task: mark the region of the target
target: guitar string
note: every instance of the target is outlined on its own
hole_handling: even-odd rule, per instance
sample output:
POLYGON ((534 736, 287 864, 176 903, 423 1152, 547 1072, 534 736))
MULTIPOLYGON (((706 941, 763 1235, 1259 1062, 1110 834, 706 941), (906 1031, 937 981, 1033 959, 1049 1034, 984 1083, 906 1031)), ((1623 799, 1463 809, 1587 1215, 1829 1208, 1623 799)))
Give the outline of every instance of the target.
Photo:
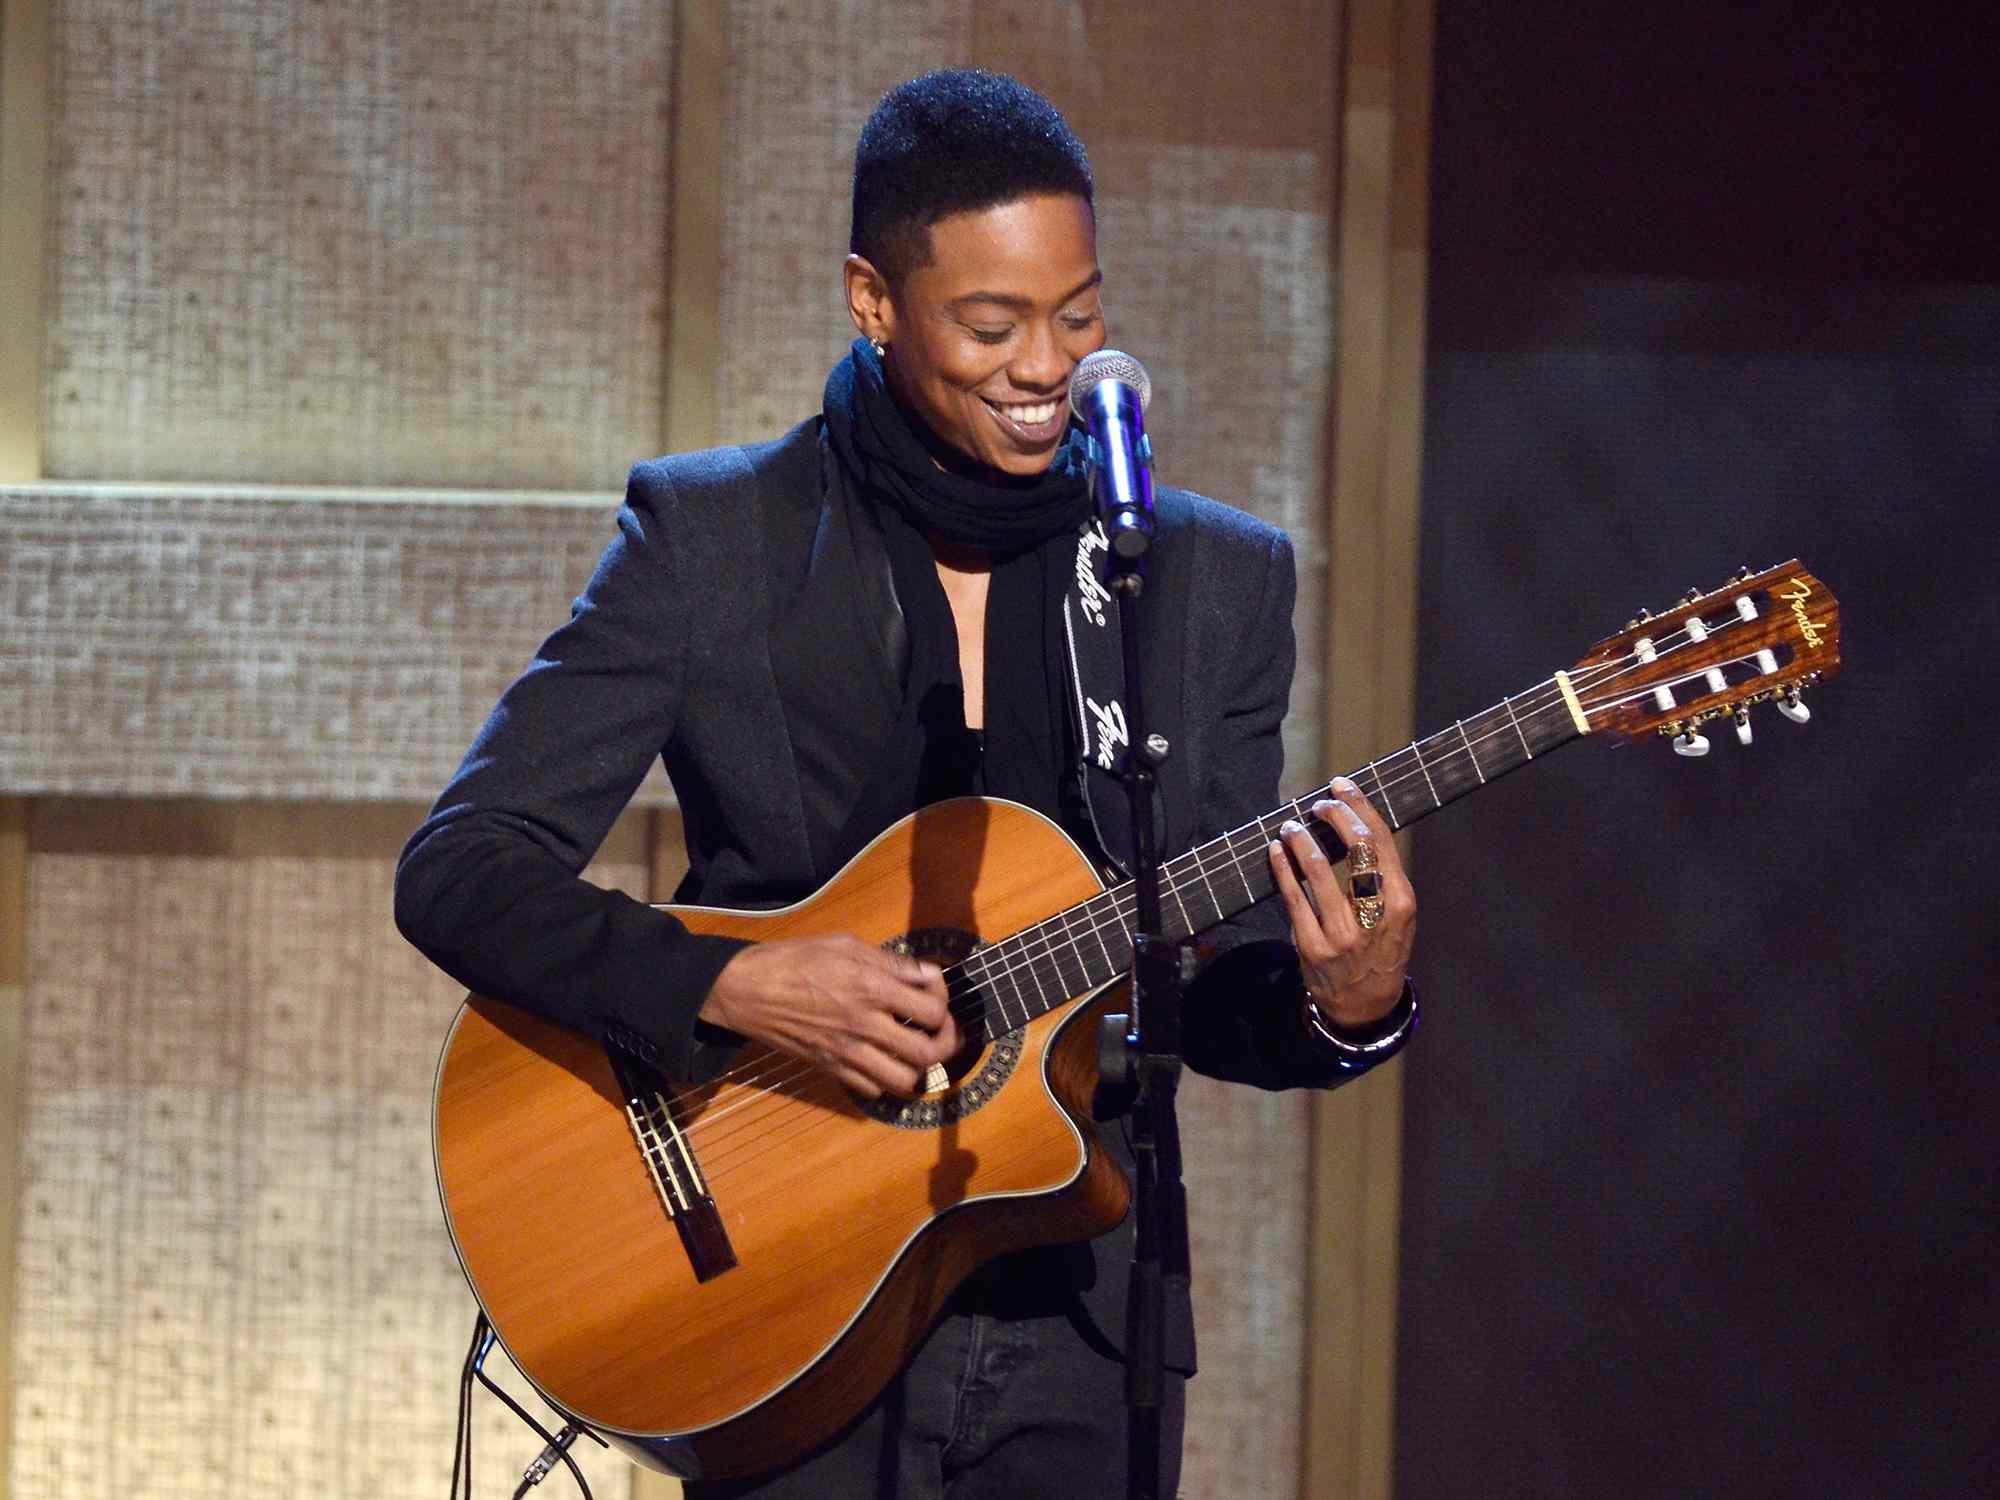
MULTIPOLYGON (((1076 905, 1003 942, 982 950, 972 957, 987 959, 978 978, 989 980, 999 977, 1015 977, 1017 993, 1026 1011, 1026 997, 1018 982, 1018 972, 1023 969, 1030 970, 1057 953, 1063 944, 1080 950, 1081 944, 1071 931, 1071 917, 1084 915, 1089 909, 1101 905, 1104 897, 1112 897, 1109 923, 1097 920, 1095 916, 1084 930, 1085 937, 1094 938, 1102 945, 1106 931, 1116 931, 1127 948, 1130 943, 1130 928, 1126 921, 1136 901, 1136 895, 1127 883, 1076 905), (1020 950, 1019 958, 1011 957, 996 971, 989 958, 1003 948, 1004 943, 1020 950), (1021 938, 1039 938, 1040 953, 1032 951, 1033 944, 1022 944, 1021 938), (1042 931, 1058 921, 1062 924, 1063 932, 1042 931)), ((1269 830, 1263 826, 1268 819, 1260 819, 1212 840, 1169 864, 1186 865, 1191 860, 1200 884, 1209 886, 1206 853, 1219 844, 1225 846, 1225 866, 1234 866, 1239 877, 1243 875, 1243 850, 1237 847, 1237 841, 1247 829, 1256 828, 1260 837, 1253 850, 1265 844, 1269 830)), ((728 1082, 747 1086, 761 1084, 766 1087, 775 1087, 813 1071, 815 1064, 781 1054, 774 1054, 768 1059, 747 1066, 752 1069, 786 1068, 788 1064, 796 1064, 780 1079, 763 1079, 753 1076, 733 1077, 727 1074, 701 1087, 701 1091, 713 1097, 716 1085, 728 1082)), ((1634 656, 1597 664, 1576 674, 1585 688, 1594 689, 1607 680, 1623 675, 1648 664, 1638 662, 1634 656)), ((1098 986, 1089 983, 1088 964, 1079 957, 1075 960, 1084 971, 1086 984, 1072 994, 1063 980, 1063 992, 1052 1005, 1037 979, 1037 1002, 1042 1008, 1037 1014, 1046 1013, 1098 986)), ((689 1131, 691 1137, 701 1126, 700 1134, 710 1137, 711 1150, 722 1143, 713 1138, 713 1128, 726 1117, 737 1115, 746 1105, 756 1102, 754 1098, 728 1106, 698 1122, 689 1131)), ((1553 709, 1560 694, 1560 688, 1552 698, 1543 692, 1544 684, 1537 684, 1517 701, 1531 717, 1553 709)), ((1370 764, 1377 769, 1378 795, 1387 795, 1388 789, 1414 782, 1423 775, 1421 751, 1414 755, 1420 769, 1414 774, 1406 773, 1385 781, 1380 774, 1380 762, 1370 764)), ((1163 888, 1163 895, 1194 888, 1197 879, 1181 879, 1163 888)), ((1414 745, 1380 759, 1393 767, 1398 758, 1419 749, 1414 745)), ((1505 736, 1513 725, 1481 733, 1480 741, 1505 736)), ((954 1004, 953 1015, 971 1015, 975 1009, 982 1009, 975 1000, 971 1009, 954 1004)), ((1742 622, 1727 619, 1723 625, 1712 629, 1708 634, 1713 635, 1742 622)), ((1675 680, 1675 685, 1699 675, 1705 669, 1698 668, 1675 680)), ((1290 803, 1294 811, 1303 815, 1303 796, 1290 803)), ((1642 698, 1653 689, 1648 687, 1622 701, 1642 698)), ((1682 649, 1667 636, 1668 652, 1682 649)), ((1593 709, 1618 700, 1593 700, 1593 709)), ((1001 1001, 1002 1020, 1012 1023, 1005 1011, 1005 1002, 1001 1001)), ((982 1029, 989 1038, 993 1035, 982 1016, 982 1029)), ((1740 657, 1723 665, 1734 665, 1751 658, 1740 657)), ((964 964, 953 966, 964 974, 969 958, 964 964)), ((1217 908, 1220 921, 1220 903, 1212 899, 1210 904, 1217 908)), ((1254 899, 1261 899, 1251 892, 1246 880, 1246 892, 1254 899)), ((1101 983, 1117 978, 1114 973, 1101 983)), ((1446 732, 1429 737, 1437 740, 1446 732)), ((744 1070, 730 1070, 738 1074, 744 1070)))
MULTIPOLYGON (((1130 915, 1130 904, 1123 898, 1130 890, 1126 887, 1112 892, 1100 893, 1100 898, 1092 898, 1049 919, 1042 924, 1036 924, 1038 929, 1060 920, 1064 930, 1060 936, 1052 931, 1041 934, 1044 953, 1038 955, 1026 952, 1020 962, 1011 961, 999 972, 1003 975, 1031 965, 1055 950, 1060 943, 1067 943, 1076 948, 1082 946, 1071 932, 1071 918, 1085 913, 1087 909, 1101 904, 1101 897, 1107 895, 1117 898, 1112 903, 1113 920, 1121 930, 1120 935, 1126 945, 1130 943, 1130 931, 1122 919, 1130 915)), ((1219 843, 1227 847, 1229 862, 1237 865, 1241 876, 1241 851, 1236 846, 1236 841, 1247 828, 1258 827, 1260 837, 1268 831, 1263 825, 1266 820, 1261 819, 1251 824, 1244 825, 1244 829, 1235 830, 1192 852, 1195 856, 1194 863, 1198 872, 1206 874, 1206 862, 1205 851, 1219 843)), ((1636 669, 1621 660, 1602 664, 1581 674, 1586 688, 1595 688, 1605 680, 1636 669)), ((1523 694, 1523 705, 1531 715, 1553 708, 1553 700, 1545 698, 1539 703, 1529 695, 1539 691, 1540 685, 1536 689, 1531 689, 1529 694, 1523 694)), ((1088 983, 1088 968, 1084 968, 1086 984, 1073 992, 1069 991, 1066 980, 1063 985, 1064 992, 1055 1005, 1064 1004, 1096 987, 1088 983)), ((788 1076, 794 1078, 813 1071, 813 1065, 796 1059, 786 1059, 781 1056, 773 1059, 773 1064, 781 1067, 788 1061, 799 1063, 788 1076)), ((725 1116, 737 1114, 743 1106, 739 1104, 730 1106, 698 1123, 699 1125, 715 1126, 725 1116)), ((1396 777, 1396 781, 1380 783, 1384 787, 1397 786, 1416 780, 1421 773, 1422 758, 1420 752, 1416 756, 1420 769, 1416 776, 1407 774, 1396 777)), ((1086 936, 1095 937, 1102 944, 1104 940, 1105 924, 1094 920, 1084 929, 1086 936)), ((721 1142, 713 1138, 713 1129, 700 1132, 710 1137, 711 1155, 721 1142)), ((1038 1001, 1043 1004, 1043 1013, 1056 1007, 1047 1003, 1045 993, 1038 993, 1038 1001)), ((1506 734, 1505 729, 1496 729, 1481 736, 1483 740, 1506 734)), ((1190 888, 1196 883, 1191 880, 1184 880, 1177 883, 1177 888, 1190 888)), ((1304 812, 1297 804, 1305 799, 1295 799, 1292 805, 1295 811, 1304 812)), ((1603 703, 1614 700, 1594 700, 1593 707, 1601 707, 1603 703)), ((1642 697, 1652 689, 1647 688, 1632 696, 1642 697)), ((1017 980, 1017 993, 1021 993, 1025 1005, 1025 993, 1020 991, 1017 980)), ((1688 678, 1698 674, 1702 668, 1693 673, 1687 674, 1688 678)), ((1394 756, 1382 758, 1393 763, 1394 756)), ((987 977, 991 977, 992 972, 989 964, 987 977)), ((1246 893, 1254 895, 1250 892, 1246 881, 1246 893)), ((1750 659, 1746 657, 1735 659, 1741 661, 1750 659)), ((755 1080, 734 1080, 738 1082, 747 1082, 755 1080)), ((1397 755, 1410 753, 1407 749, 1397 755)), ((1179 863, 1186 863, 1185 855, 1179 863)), ((1108 977, 1106 982, 1115 977, 1115 974, 1108 977)), ((992 953, 992 948, 981 953, 992 953)), ((1003 1020, 1007 1018, 1003 1009, 1003 1020)), ((1675 681, 1688 680, 1684 677, 1675 681)), ((1040 992, 1039 980, 1036 986, 1040 992)), ((1082 966, 1080 957, 1077 962, 1082 966)))
MULTIPOLYGON (((1129 946, 1131 929, 1124 927, 1122 919, 1130 913, 1130 905, 1125 898, 1130 889, 1128 885, 1098 895, 1056 914, 1031 928, 1029 933, 1042 932, 1045 953, 1057 951, 1059 944, 1066 943, 1079 952, 1078 963, 1085 965, 1079 954, 1084 943, 1072 934, 1072 917, 1082 917, 1105 903, 1103 897, 1111 897, 1112 916, 1121 926, 1120 936, 1129 946), (1060 935, 1054 933, 1052 923, 1061 922, 1062 930, 1060 935)), ((1260 837, 1268 835, 1269 829, 1265 827, 1266 818, 1260 818, 1191 851, 1196 872, 1203 876, 1203 883, 1208 884, 1206 877, 1206 851, 1218 843, 1225 845, 1229 861, 1238 865, 1238 873, 1241 874, 1241 851, 1236 848, 1236 840, 1249 828, 1257 827, 1260 837)), ((1610 680, 1636 670, 1645 663, 1639 663, 1635 657, 1626 657, 1599 664, 1592 668, 1581 670, 1574 674, 1573 685, 1593 689, 1610 680)), ((1522 696, 1521 706, 1533 717, 1554 707, 1554 699, 1532 696, 1541 693, 1542 684, 1522 696)), ((1399 774, 1394 781, 1384 782, 1380 773, 1380 762, 1370 764, 1376 775, 1378 795, 1387 796, 1388 789, 1415 780, 1415 775, 1399 774)), ((1104 940, 1105 924, 1098 922, 1093 914, 1090 924, 1083 929, 1086 938, 1095 937, 1108 960, 1110 956, 1104 940)), ((1593 699, 1591 706, 1595 711, 1613 703, 1638 701, 1654 689, 1647 687, 1622 699, 1608 698, 1593 699)), ((1424 774, 1425 770, 1419 744, 1415 742, 1407 749, 1381 759, 1393 765, 1402 754, 1411 753, 1418 764, 1418 774, 1424 774)), ((997 972, 1002 975, 1036 961, 1038 956, 1024 953, 1023 961, 1017 964, 1011 961, 997 972)), ((1669 682, 1667 686, 1677 686, 1698 676, 1706 669, 1698 667, 1669 682)), ((1170 884, 1163 893, 1175 893, 1178 901, 1178 890, 1193 887, 1192 879, 1170 884)), ((1506 735, 1506 729, 1496 728, 1480 735, 1481 742, 1506 735)), ((1712 635, 1743 622, 1729 618, 1721 626, 1712 628, 1707 634, 1712 635)), ((1753 653, 1720 664, 1727 666, 1737 665, 1755 659, 1753 653)), ((1302 796, 1294 799, 1290 805, 1294 812, 1304 816, 1304 809, 1300 804, 1305 800, 1302 796)), ((846 1091, 835 1082, 827 1085, 836 1098, 844 1097, 846 1091)), ((1065 995, 1060 1004, 1080 996, 1096 986, 1087 985, 1075 995, 1065 995)), ((1457 726, 1468 750, 1472 750, 1474 741, 1464 735, 1462 722, 1457 726)), ((794 1077, 815 1071, 809 1063, 794 1072, 794 1077)), ((981 950, 981 958, 989 955, 1001 946, 997 944, 992 948, 981 950)), ((1022 998, 1025 1010, 1025 993, 1021 991, 1016 978, 1017 995, 1022 998)), ((1188 856, 1184 856, 1171 864, 1187 864, 1188 856)), ((1478 762, 1476 752, 1471 757, 1477 774, 1478 762)), ((993 972, 989 963, 982 966, 990 977, 993 972)), ((1038 999, 1045 1003, 1046 997, 1040 994, 1040 986, 1037 982, 1038 999)), ((740 1106, 733 1106, 722 1113, 735 1113, 740 1106)), ((1450 732, 1446 731, 1429 737, 1434 740, 1450 732)), ((1503 700, 1503 706, 1511 706, 1514 700, 1503 700)), ((1669 651, 1678 650, 1679 646, 1669 644, 1669 651)), ((962 978, 964 972, 962 966, 952 966, 960 971, 962 978)), ((1446 755, 1456 755, 1454 751, 1447 749, 1446 755)), ((1213 902, 1217 907, 1220 917, 1220 902, 1213 902)), ((1435 799, 1436 791, 1433 783, 1431 790, 1435 799)), ((1087 981, 1089 972, 1086 965, 1084 970, 1087 981)), ((1002 1018, 1006 1019, 1003 1001, 1002 1018)), ((1672 637, 1665 637, 1664 641, 1671 642, 1672 637)), ((1329 786, 1320 791, 1331 791, 1329 786)), ((1016 934, 1015 940, 1025 935, 1016 934)), ((1182 916, 1186 919, 1184 904, 1182 916)), ((1246 894, 1250 893, 1246 881, 1246 894)), ((1307 793, 1308 797, 1318 793, 1307 793)))
MULTIPOLYGON (((1106 897, 1113 898, 1109 923, 1093 919, 1084 934, 1102 943, 1106 932, 1117 932, 1129 948, 1132 932, 1126 921, 1136 904, 1136 893, 1128 881, 1077 904, 972 955, 946 970, 948 977, 954 969, 966 976, 973 959, 984 959, 978 979, 990 981, 1002 977, 1016 977, 1016 991, 1026 1012, 1027 1000, 1016 976, 1024 969, 1032 974, 1036 966, 1056 954, 1063 943, 1077 950, 1081 946, 1069 932, 1069 918, 1099 904, 1106 897), (1008 954, 999 970, 992 968, 991 956, 1011 946, 1020 950, 1018 957, 1008 954), (1065 931, 1060 935, 1042 930, 1061 919, 1065 931), (1023 938, 1039 941, 1041 952, 1032 951, 1033 943, 1022 943, 1023 938)), ((816 1063, 776 1053, 694 1087, 712 1098, 720 1086, 727 1084, 771 1090, 817 1069, 816 1063), (774 1069, 780 1070, 780 1077, 758 1076, 774 1069)), ((1169 866, 1193 863, 1195 877, 1212 892, 1205 853, 1219 844, 1225 846, 1225 861, 1218 869, 1233 867, 1241 879, 1246 850, 1236 848, 1236 840, 1253 827, 1259 831, 1259 843, 1250 845, 1250 851, 1268 843, 1267 815, 1217 837, 1170 862, 1169 866)), ((1656 663, 1695 642, 1675 639, 1688 634, 1685 627, 1655 642, 1655 663, 1640 662, 1634 653, 1578 671, 1572 678, 1572 686, 1594 691, 1608 681, 1656 663)), ((1388 798, 1389 790, 1415 782, 1425 775, 1418 741, 1373 763, 1378 795, 1388 798), (1399 774, 1386 782, 1379 771, 1385 761, 1392 767, 1400 757, 1414 754, 1418 771, 1399 774)), ((1532 718, 1556 708, 1563 694, 1552 678, 1529 689, 1518 699, 1504 700, 1508 706, 1516 706, 1532 718), (1555 688, 1553 695, 1543 691, 1550 686, 1555 688)), ((710 1138, 711 1149, 721 1146, 713 1128, 765 1095, 753 1095, 691 1124, 686 1130, 692 1140, 697 1132, 710 1138)), ((1088 983, 1075 994, 1064 994, 1051 1004, 1037 979, 1037 1002, 1043 1007, 1034 1014, 1044 1014, 1098 986, 1088 983)), ((988 1039, 994 1034, 985 1028, 984 1006, 976 1002, 952 1005, 954 1018, 979 1016, 988 1039)), ((1642 699, 1655 688, 1648 686, 1623 698, 1592 699, 1592 709, 1642 699)), ((1162 887, 1162 896, 1196 888, 1197 879, 1178 879, 1162 887)), ((1512 724, 1482 732, 1474 744, 1505 736, 1516 727, 1512 724)), ((1736 617, 1706 631, 1710 638, 1748 622, 1736 617)), ((1664 685, 1677 686, 1703 674, 1708 668, 1699 666, 1664 685)), ((1286 804, 1302 816, 1304 799, 1331 788, 1327 786, 1302 795, 1286 804)), ((1754 659, 1754 653, 1723 662, 1719 666, 1735 666, 1754 659)), ((688 1089, 671 1096, 670 1104, 688 1099, 688 1089)), ((1210 904, 1216 907, 1221 921, 1220 902, 1211 897, 1210 904)), ((1088 963, 1078 959, 1088 981, 1088 963)), ((1429 737, 1436 740, 1450 731, 1442 731, 1429 737)), ((1008 1020, 1002 1000, 1002 1021, 1008 1020)))
MULTIPOLYGON (((780 1149, 788 1140, 795 1137, 810 1124, 802 1112, 798 1120, 798 1128, 788 1132, 762 1131, 752 1143, 753 1147, 762 1146, 765 1151, 756 1153, 760 1155, 772 1150, 780 1149)), ((709 1156, 717 1170, 736 1170, 749 1163, 740 1159, 739 1153, 727 1150, 724 1141, 717 1139, 711 1139, 709 1156)), ((1065 994, 1057 1004, 1063 1004, 1080 998, 1094 988, 1098 988, 1116 978, 1115 973, 1096 985, 1087 984, 1072 994, 1065 994)), ((836 1100, 845 1095, 845 1090, 836 1083, 829 1082, 828 1088, 836 1100)), ((792 1101, 781 1100, 773 1102, 773 1109, 761 1112, 768 1116, 792 1101)), ((810 1064, 805 1064, 792 1073, 793 1078, 814 1071, 810 1064)), ((1630 695, 1625 701, 1642 698, 1653 689, 1649 687, 1640 689, 1638 693, 1630 695)), ((1129 905, 1122 900, 1115 904, 1121 915, 1129 915, 1129 905)), ((726 1115, 736 1114, 743 1106, 733 1105, 721 1112, 726 1115)), ((1723 664, 1732 665, 1751 660, 1751 656, 1743 656, 1723 664)), ((1620 700, 1602 699, 1593 701, 1593 707, 1601 707, 1605 704, 1620 700)), ((1600 680, 1608 677, 1623 674, 1618 672, 1599 672, 1597 675, 1600 680)), ((755 1123, 755 1119, 747 1119, 742 1122, 746 1128, 755 1123)), ((702 1123, 714 1123, 721 1116, 712 1116, 710 1120, 702 1123)), ((1406 776, 1399 779, 1403 781, 1415 780, 1414 777, 1406 776)), ((800 1105, 808 1105, 811 1101, 795 1101, 800 1105)), ((826 1104, 817 1104, 810 1107, 827 1108, 826 1104)), ((1123 894, 1123 892, 1108 892, 1104 895, 1123 894)), ((1098 903, 1094 900, 1086 905, 1094 905, 1098 903)), ((1129 943, 1129 931, 1125 934, 1129 943)), ((1697 669, 1696 676, 1703 669, 1697 669)), ((1055 1009, 1054 1005, 1046 1009, 1055 1009)), ((1675 681, 1688 680, 1684 678, 1675 681)), ((1255 825, 1245 825, 1246 828, 1255 825)), ((737 1133, 732 1131, 732 1136, 737 1133)))

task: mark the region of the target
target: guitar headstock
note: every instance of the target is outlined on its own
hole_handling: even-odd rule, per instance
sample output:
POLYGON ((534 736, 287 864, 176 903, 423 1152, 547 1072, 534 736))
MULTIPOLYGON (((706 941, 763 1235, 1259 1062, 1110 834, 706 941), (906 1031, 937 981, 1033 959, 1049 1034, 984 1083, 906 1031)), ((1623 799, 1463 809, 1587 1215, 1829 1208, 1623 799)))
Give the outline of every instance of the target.
POLYGON ((1747 568, 1721 588, 1705 594, 1692 590, 1673 608, 1657 616, 1644 611, 1620 633, 1597 644, 1569 673, 1580 709, 1592 729, 1628 738, 1650 731, 1674 737, 1675 750, 1688 755, 1706 754, 1709 744, 1698 728, 1709 721, 1733 715, 1739 739, 1750 742, 1749 706, 1771 700, 1786 717, 1801 724, 1810 716, 1799 695, 1804 686, 1834 676, 1840 667, 1839 607, 1828 589, 1794 560, 1752 575, 1747 568))

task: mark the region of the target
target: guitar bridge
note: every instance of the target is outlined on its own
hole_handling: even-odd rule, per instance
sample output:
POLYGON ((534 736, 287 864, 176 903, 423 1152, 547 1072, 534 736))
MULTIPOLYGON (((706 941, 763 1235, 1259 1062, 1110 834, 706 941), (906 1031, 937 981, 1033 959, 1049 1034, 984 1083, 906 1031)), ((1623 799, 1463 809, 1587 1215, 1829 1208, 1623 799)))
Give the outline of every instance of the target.
POLYGON ((612 1044, 605 1049, 620 1088, 630 1129, 664 1211, 675 1226, 698 1282, 705 1282, 738 1265, 737 1259, 716 1205, 701 1172, 693 1146, 675 1116, 663 1079, 654 1069, 612 1044))

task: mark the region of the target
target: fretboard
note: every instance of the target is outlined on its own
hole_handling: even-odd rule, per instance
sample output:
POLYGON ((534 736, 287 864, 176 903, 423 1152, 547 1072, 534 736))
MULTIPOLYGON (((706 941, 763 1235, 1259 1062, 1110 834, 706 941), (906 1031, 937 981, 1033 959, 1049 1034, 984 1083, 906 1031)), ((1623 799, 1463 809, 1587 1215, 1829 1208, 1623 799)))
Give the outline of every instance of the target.
MULTIPOLYGON (((1129 971, 1136 906, 1135 886, 1129 880, 972 954, 945 972, 954 1012, 988 1037, 1000 1035, 1129 971)), ((1401 830, 1581 734, 1575 717, 1554 679, 1371 762, 1349 775, 1394 829, 1401 830)), ((1313 804, 1333 794, 1327 782, 1238 827, 1161 864, 1161 915, 1168 938, 1178 940, 1197 934, 1275 893, 1267 849, 1286 820, 1307 820, 1313 804)))

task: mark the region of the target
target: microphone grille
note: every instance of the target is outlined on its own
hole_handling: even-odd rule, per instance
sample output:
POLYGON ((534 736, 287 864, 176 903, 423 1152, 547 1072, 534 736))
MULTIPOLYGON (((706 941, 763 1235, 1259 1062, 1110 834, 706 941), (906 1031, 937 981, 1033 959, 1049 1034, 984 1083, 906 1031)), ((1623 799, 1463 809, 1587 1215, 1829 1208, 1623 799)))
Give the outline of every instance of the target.
POLYGON ((1143 366, 1132 356, 1113 349, 1102 349, 1091 354, 1080 362, 1073 373, 1069 389, 1072 412, 1081 416, 1081 401, 1088 393, 1107 381, 1117 382, 1136 390, 1142 411, 1149 405, 1152 390, 1151 381, 1143 366))

